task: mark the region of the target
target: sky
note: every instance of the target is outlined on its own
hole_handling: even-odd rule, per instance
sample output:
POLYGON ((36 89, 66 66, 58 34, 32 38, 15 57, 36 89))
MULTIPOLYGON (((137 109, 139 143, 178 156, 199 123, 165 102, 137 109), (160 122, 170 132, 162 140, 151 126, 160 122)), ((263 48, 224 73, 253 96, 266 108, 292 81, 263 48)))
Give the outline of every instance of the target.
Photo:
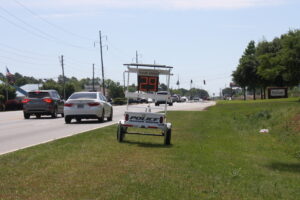
POLYGON ((177 88, 176 83, 179 78, 180 86, 189 90, 191 80, 193 80, 193 87, 201 88, 207 90, 211 96, 219 94, 220 89, 228 86, 232 79, 231 74, 236 68, 240 58, 251 39, 257 42, 265 39, 269 41, 293 29, 300 29, 300 0, 41 0, 0 0, 0 25, 1 29, 0 48, 0 72, 6 73, 6 65, 12 74, 17 72, 27 76, 32 76, 43 79, 56 78, 62 73, 59 56, 64 55, 65 76, 80 78, 92 77, 92 65, 95 64, 95 77, 101 77, 99 42, 99 30, 102 35, 104 67, 105 77, 123 83, 123 72, 125 68, 122 64, 135 62, 135 56, 137 50, 139 63, 150 64, 154 63, 159 64, 173 66, 173 75, 171 79, 171 88, 177 88), (205 86, 203 80, 207 81, 205 86))

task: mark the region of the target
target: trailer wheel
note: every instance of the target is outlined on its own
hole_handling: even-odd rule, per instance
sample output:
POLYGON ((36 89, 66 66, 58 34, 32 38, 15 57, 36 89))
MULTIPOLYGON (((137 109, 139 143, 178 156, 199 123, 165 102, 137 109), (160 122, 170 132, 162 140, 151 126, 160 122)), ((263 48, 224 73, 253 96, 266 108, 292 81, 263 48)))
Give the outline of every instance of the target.
POLYGON ((24 119, 29 119, 30 118, 30 114, 26 113, 24 113, 24 119))
POLYGON ((164 135, 164 144, 166 145, 170 145, 171 143, 171 129, 167 129, 167 130, 164 135))
POLYGON ((118 142, 123 142, 125 134, 125 132, 122 126, 120 125, 118 125, 117 134, 117 138, 118 142))

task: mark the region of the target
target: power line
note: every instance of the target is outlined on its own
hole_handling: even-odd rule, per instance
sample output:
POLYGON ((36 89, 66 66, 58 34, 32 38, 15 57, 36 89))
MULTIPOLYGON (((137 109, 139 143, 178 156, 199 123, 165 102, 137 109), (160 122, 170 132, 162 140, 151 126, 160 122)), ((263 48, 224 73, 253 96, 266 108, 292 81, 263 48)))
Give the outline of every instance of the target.
POLYGON ((6 44, 0 42, 0 46, 1 46, 8 49, 14 50, 14 51, 23 53, 32 55, 33 54, 38 55, 42 57, 49 58, 49 55, 43 54, 36 52, 34 52, 29 50, 21 49, 16 48, 6 44))
MULTIPOLYGON (((37 60, 37 57, 36 57, 25 55, 21 53, 10 50, 6 50, 0 49, 0 51, 5 53, 12 54, 16 55, 16 56, 25 58, 26 59, 30 59, 37 60)), ((39 58, 43 60, 43 61, 46 60, 50 61, 50 60, 54 62, 55 61, 49 58, 39 58)))
POLYGON ((42 21, 55 28, 58 30, 59 30, 68 34, 72 35, 76 37, 90 41, 90 42, 94 40, 93 39, 83 36, 80 35, 72 32, 66 29, 51 22, 42 17, 33 11, 23 4, 16 0, 14 0, 14 2, 26 10, 31 14, 37 17, 42 21))
MULTIPOLYGON (((50 55, 40 54, 40 53, 27 50, 15 48, 6 44, 0 42, 0 46, 1 47, 6 49, 1 51, 5 52, 8 51, 14 53, 12 54, 17 54, 22 57, 25 57, 34 59, 38 58, 42 60, 47 60, 52 61, 51 57, 50 59, 49 56, 50 55), (33 55, 38 55, 39 57, 28 56, 28 54, 33 55), (8 49, 10 50, 7 50, 8 49)), ((93 62, 81 61, 76 58, 76 59, 70 56, 66 56, 69 58, 68 61, 69 63, 77 65, 80 64, 90 66, 90 64, 93 62)), ((101 65, 95 64, 95 66, 99 66, 101 65)), ((54 59, 54 56, 53 57, 54 59)))
POLYGON ((4 20, 18 28, 37 37, 39 37, 39 38, 47 40, 47 38, 45 38, 45 37, 34 32, 31 32, 31 30, 28 30, 26 27, 18 25, 18 24, 11 20, 7 18, 0 14, 0 18, 4 19, 4 20))
POLYGON ((54 66, 56 64, 42 63, 30 62, 26 61, 13 58, 1 55, 0 56, 0 57, 6 59, 10 60, 24 64, 36 65, 40 65, 38 66, 43 65, 41 66, 46 65, 50 65, 54 66))
MULTIPOLYGON (((23 20, 11 13, 7 10, 0 6, 0 9, 10 16, 12 17, 21 23, 26 25, 27 27, 24 29, 24 26, 23 28, 26 32, 30 32, 32 35, 33 33, 31 30, 35 31, 34 35, 49 41, 55 42, 59 44, 63 44, 68 46, 81 49, 91 50, 93 49, 87 49, 87 48, 76 45, 71 44, 61 40, 51 35, 36 27, 30 24, 23 20), (28 30, 27 28, 29 27, 30 29, 28 30), (39 33, 38 35, 35 33, 39 33)), ((10 20, 9 20, 1 15, 1 17, 5 19, 11 23, 12 24, 19 27, 19 25, 15 23, 10 20)))

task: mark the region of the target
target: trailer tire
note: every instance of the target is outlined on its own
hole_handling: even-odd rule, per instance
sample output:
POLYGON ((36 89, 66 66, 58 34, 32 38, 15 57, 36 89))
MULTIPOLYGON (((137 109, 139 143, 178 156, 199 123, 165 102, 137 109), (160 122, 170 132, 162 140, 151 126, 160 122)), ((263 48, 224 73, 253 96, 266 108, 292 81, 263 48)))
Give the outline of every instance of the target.
POLYGON ((166 145, 170 145, 171 143, 171 129, 167 129, 166 133, 165 131, 164 140, 164 144, 166 145))
POLYGON ((118 125, 117 134, 117 138, 118 142, 123 142, 124 138, 125 132, 122 126, 120 125, 118 125))

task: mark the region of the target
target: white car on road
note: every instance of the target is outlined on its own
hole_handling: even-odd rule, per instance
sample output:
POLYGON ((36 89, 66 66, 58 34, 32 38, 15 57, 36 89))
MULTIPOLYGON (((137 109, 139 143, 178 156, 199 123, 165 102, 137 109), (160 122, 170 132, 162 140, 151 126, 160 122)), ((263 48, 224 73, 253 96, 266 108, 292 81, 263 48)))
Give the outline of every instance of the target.
POLYGON ((99 92, 74 92, 68 99, 65 103, 64 106, 64 111, 65 123, 70 124, 72 119, 74 119, 78 122, 80 122, 82 118, 83 119, 98 119, 99 122, 103 122, 106 117, 108 121, 112 121, 113 115, 113 110, 112 105, 108 102, 107 101, 106 97, 104 96, 99 92))

